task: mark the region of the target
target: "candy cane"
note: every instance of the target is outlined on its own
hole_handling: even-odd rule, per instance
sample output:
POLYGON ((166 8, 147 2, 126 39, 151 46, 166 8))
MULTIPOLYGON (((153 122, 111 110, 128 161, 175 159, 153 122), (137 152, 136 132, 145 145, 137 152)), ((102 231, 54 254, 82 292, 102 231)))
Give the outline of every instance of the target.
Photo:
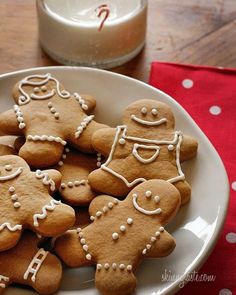
POLYGON ((106 13, 105 14, 104 17, 99 27, 98 31, 101 31, 103 27, 105 22, 109 16, 110 14, 110 10, 107 4, 103 4, 99 6, 98 9, 98 15, 96 15, 100 18, 102 14, 106 13))

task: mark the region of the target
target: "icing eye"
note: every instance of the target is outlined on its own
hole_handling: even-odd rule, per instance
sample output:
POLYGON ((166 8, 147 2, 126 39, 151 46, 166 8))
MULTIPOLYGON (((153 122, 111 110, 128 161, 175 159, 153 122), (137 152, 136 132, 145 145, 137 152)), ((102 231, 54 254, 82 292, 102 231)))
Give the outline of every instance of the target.
POLYGON ((151 111, 154 116, 156 116, 158 112, 157 109, 153 108, 155 109, 151 109, 153 110, 151 111))
POLYGON ((34 93, 39 93, 40 89, 39 87, 35 87, 34 89, 34 93))
POLYGON ((10 165, 5 165, 5 167, 4 167, 6 171, 11 171, 12 170, 12 166, 10 165))
POLYGON ((47 87, 45 85, 41 87, 41 89, 44 93, 45 92, 47 91, 47 87))
POLYGON ((145 107, 144 106, 141 110, 142 115, 143 114, 147 114, 147 108, 145 107))

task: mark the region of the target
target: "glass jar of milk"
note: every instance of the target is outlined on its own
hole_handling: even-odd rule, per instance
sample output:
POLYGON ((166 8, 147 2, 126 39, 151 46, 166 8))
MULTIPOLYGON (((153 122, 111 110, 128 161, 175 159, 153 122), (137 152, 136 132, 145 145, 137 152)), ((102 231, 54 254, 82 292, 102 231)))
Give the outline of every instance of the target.
POLYGON ((143 48, 145 41, 147 14, 147 0, 37 0, 37 6, 39 29, 39 35, 40 43, 45 52, 54 59, 59 62, 68 65, 77 65, 97 67, 107 69, 120 65, 128 61, 137 55, 143 48))

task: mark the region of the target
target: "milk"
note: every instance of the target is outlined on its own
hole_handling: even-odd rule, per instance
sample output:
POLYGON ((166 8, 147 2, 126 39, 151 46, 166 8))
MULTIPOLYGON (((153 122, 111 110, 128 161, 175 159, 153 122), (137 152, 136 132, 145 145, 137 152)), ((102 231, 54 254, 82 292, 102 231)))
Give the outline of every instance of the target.
POLYGON ((43 48, 51 57, 60 62, 66 64, 95 66, 105 68, 109 68, 123 63, 129 60, 139 53, 144 46, 146 29, 147 6, 147 2, 142 0, 41 0, 37 0, 37 6, 39 25, 39 34, 40 42, 43 48), (98 18, 99 6, 105 4, 109 7, 109 15, 100 31, 99 27, 102 21, 105 16, 105 12, 98 18))

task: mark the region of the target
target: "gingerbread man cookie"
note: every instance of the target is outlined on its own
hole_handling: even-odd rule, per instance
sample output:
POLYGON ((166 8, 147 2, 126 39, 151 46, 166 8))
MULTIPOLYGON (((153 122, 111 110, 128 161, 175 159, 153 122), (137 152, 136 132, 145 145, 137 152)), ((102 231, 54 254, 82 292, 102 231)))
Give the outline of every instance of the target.
POLYGON ((181 202, 180 194, 176 188, 171 184, 163 180, 149 180, 135 187, 129 194, 124 201, 120 201, 107 195, 103 195, 95 198, 91 203, 89 209, 93 223, 83 229, 71 230, 66 233, 57 239, 54 246, 56 252, 59 256, 68 266, 73 267, 96 264, 96 275, 95 280, 97 288, 105 295, 131 294, 134 290, 136 285, 136 279, 134 273, 141 261, 147 257, 161 257, 169 255, 175 247, 175 241, 171 235, 165 231, 164 226, 174 217, 177 212, 181 202))
POLYGON ((62 174, 62 182, 59 191, 61 196, 65 202, 71 205, 76 206, 82 206, 89 205, 91 201, 97 194, 93 191, 88 183, 88 174, 97 168, 97 163, 101 163, 96 161, 100 156, 85 154, 81 152, 77 151, 70 147, 66 147, 63 154, 61 159, 58 164, 55 168, 62 174))
POLYGON ((79 150, 87 152, 94 152, 90 141, 94 131, 107 126, 94 122, 94 115, 90 115, 91 111, 95 108, 96 103, 95 99, 90 96, 86 95, 82 97, 77 93, 71 94, 63 88, 59 81, 50 74, 40 75, 35 74, 27 77, 15 85, 13 92, 13 96, 17 104, 10 110, 0 115, 0 130, 6 134, 17 135, 25 135, 26 141, 19 151, 19 155, 26 160, 29 165, 36 168, 44 168, 54 165, 59 162, 65 146, 67 142, 79 150))
POLYGON ((7 251, 0 253, 0 295, 6 290, 8 286, 14 283, 30 286, 40 294, 51 294, 57 291, 60 285, 62 274, 62 267, 59 259, 58 258, 42 248, 38 248, 39 240, 35 234, 29 232, 25 232, 17 246, 7 251))
POLYGON ((191 159, 196 155, 198 145, 195 139, 182 134, 182 132, 174 130, 175 122, 174 116, 169 106, 161 102, 153 100, 139 100, 128 106, 124 112, 123 117, 123 125, 116 128, 103 129, 96 132, 92 138, 92 142, 95 149, 106 157, 107 161, 102 165, 100 169, 93 171, 89 176, 89 182, 93 189, 99 192, 110 194, 116 196, 124 196, 136 185, 144 181, 151 179, 163 179, 175 185, 180 192, 182 200, 182 204, 187 202, 190 199, 191 189, 185 179, 185 176, 181 168, 181 162, 191 159))
POLYGON ((56 236, 64 232, 73 226, 75 219, 74 211, 70 206, 63 204, 59 201, 53 199, 50 195, 58 189, 60 185, 61 175, 57 170, 50 170, 31 172, 29 167, 23 159, 17 156, 11 155, 0 157, 0 199, 1 203, 0 210, 0 252, 14 247, 20 239, 23 229, 28 228, 39 234, 46 236, 56 236))

